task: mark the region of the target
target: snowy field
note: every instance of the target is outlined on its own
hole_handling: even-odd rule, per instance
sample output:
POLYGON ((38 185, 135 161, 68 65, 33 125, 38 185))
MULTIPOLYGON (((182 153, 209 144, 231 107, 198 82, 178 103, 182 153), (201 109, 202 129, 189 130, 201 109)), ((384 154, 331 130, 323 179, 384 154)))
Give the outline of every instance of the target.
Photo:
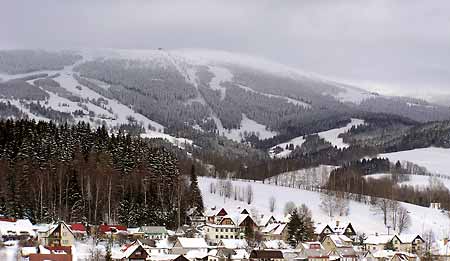
MULTIPOLYGON (((450 179, 420 175, 408 175, 409 179, 408 181, 399 182, 400 185, 404 185, 413 186, 417 188, 425 189, 430 183, 430 178, 440 181, 444 186, 450 190, 450 179)), ((387 178, 391 178, 391 174, 389 173, 376 173, 378 174, 373 174, 364 176, 365 179, 376 179, 387 178)))
POLYGON ((292 171, 282 173, 270 178, 266 179, 263 183, 296 188, 313 187, 320 187, 325 185, 328 180, 330 174, 337 166, 321 165, 320 166, 312 168, 303 169, 292 171))
MULTIPOLYGON (((329 142, 334 146, 341 148, 345 148, 349 146, 349 145, 343 142, 343 139, 338 137, 340 134, 345 133, 350 130, 352 126, 356 126, 364 124, 364 120, 358 119, 354 119, 352 118, 350 123, 348 123, 345 127, 332 129, 318 133, 319 136, 329 142)), ((286 157, 290 155, 291 151, 285 149, 286 145, 293 144, 295 148, 297 146, 301 146, 305 141, 302 135, 286 142, 278 144, 270 149, 269 152, 270 157, 275 158, 282 158, 286 157), (284 150, 276 155, 274 151, 277 146, 282 148, 284 150)))
POLYGON ((446 176, 450 176, 450 149, 441 148, 433 147, 425 148, 389 153, 381 154, 377 157, 381 157, 388 158, 392 162, 400 161, 401 162, 408 161, 416 164, 422 167, 424 167, 430 172, 434 174, 438 174, 446 176))
MULTIPOLYGON (((283 208, 287 201, 294 201, 297 205, 306 204, 311 210, 313 215, 313 219, 316 223, 333 223, 337 220, 344 222, 351 222, 357 232, 364 232, 367 234, 382 233, 386 233, 387 229, 383 223, 382 217, 381 213, 377 213, 368 205, 353 201, 350 202, 350 212, 348 216, 331 218, 326 215, 320 207, 320 193, 292 188, 265 184, 259 182, 247 181, 232 181, 233 187, 238 187, 243 190, 249 185, 253 188, 254 201, 249 205, 245 202, 233 200, 233 197, 226 199, 218 194, 210 194, 210 183, 216 183, 218 179, 203 177, 199 177, 199 185, 202 192, 203 199, 206 207, 224 207, 230 211, 246 208, 252 211, 261 214, 270 214, 269 207, 269 200, 273 195, 276 199, 276 208, 273 214, 278 218, 283 216, 283 208)), ((412 224, 406 233, 416 233, 420 234, 430 229, 435 233, 437 240, 450 236, 450 220, 448 216, 438 210, 426 208, 406 203, 399 203, 407 209, 410 214, 412 224)))
POLYGON ((223 135, 229 139, 239 142, 241 142, 243 136, 245 132, 249 133, 254 132, 258 135, 260 139, 265 139, 273 137, 277 135, 277 132, 270 131, 266 129, 266 126, 248 118, 245 114, 242 114, 242 118, 241 125, 239 129, 225 129, 220 121, 217 117, 213 117, 213 119, 216 124, 218 131, 219 135, 223 135))

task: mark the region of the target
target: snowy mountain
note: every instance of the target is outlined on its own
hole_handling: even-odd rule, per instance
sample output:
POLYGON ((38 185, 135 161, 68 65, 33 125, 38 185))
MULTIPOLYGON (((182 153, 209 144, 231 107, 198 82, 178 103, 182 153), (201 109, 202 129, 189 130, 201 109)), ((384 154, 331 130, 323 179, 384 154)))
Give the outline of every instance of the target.
POLYGON ((150 137, 163 137, 182 144, 185 140, 176 140, 175 136, 187 128, 201 132, 214 132, 237 141, 253 135, 263 139, 270 138, 282 133, 289 133, 305 123, 343 116, 347 117, 362 111, 395 113, 421 121, 450 119, 450 109, 410 99, 380 96, 355 87, 333 81, 283 65, 262 59, 240 54, 207 50, 121 50, 101 49, 51 52, 47 51, 19 50, 0 51, 0 94, 2 102, 8 104, 8 110, 2 113, 1 117, 20 117, 24 115, 37 120, 47 120, 75 122, 80 120, 89 121, 93 125, 107 125, 109 129, 135 131, 150 137))

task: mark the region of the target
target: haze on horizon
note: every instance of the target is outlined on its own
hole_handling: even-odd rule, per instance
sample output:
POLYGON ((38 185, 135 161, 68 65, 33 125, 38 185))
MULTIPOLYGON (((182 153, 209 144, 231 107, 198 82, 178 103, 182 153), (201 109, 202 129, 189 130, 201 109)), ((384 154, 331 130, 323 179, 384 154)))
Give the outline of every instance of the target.
POLYGON ((423 98, 450 105, 450 1, 442 0, 431 1, 411 0, 407 1, 395 0, 330 0, 280 1, 254 0, 249 1, 221 0, 176 1, 126 0, 63 1, 51 0, 34 1, 18 0, 7 0, 2 2, 2 14, 0 18, 0 48, 26 49, 39 48, 81 48, 168 49, 191 48, 217 49, 263 57, 268 59, 384 94, 405 95, 423 98))

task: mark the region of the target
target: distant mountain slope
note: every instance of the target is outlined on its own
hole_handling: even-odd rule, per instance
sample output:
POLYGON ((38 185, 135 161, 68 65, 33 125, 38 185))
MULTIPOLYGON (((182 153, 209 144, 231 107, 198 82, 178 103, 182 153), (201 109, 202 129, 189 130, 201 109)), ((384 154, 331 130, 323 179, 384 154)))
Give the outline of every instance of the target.
POLYGON ((114 50, 105 49, 58 52, 24 50, 18 51, 0 51, 0 95, 4 102, 10 102, 9 106, 16 107, 33 118, 67 121, 89 120, 93 125, 107 124, 110 128, 132 130, 139 133, 164 130, 172 134, 187 133, 186 130, 214 132, 238 140, 260 135, 261 140, 277 134, 292 138, 301 134, 299 128, 306 125, 332 119, 339 121, 365 111, 372 112, 385 112, 408 117, 418 121, 426 121, 450 119, 450 109, 445 107, 406 98, 387 97, 368 92, 361 89, 332 81, 263 59, 225 52, 204 50, 114 50))

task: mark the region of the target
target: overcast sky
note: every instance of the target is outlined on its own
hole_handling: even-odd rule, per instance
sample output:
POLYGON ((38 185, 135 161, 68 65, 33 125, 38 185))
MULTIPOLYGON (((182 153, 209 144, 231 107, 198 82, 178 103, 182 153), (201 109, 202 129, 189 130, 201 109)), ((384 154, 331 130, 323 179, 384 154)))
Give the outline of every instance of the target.
POLYGON ((288 1, 272 0, 239 1, 227 0, 220 1, 206 0, 202 1, 188 0, 173 1, 131 0, 114 1, 76 0, 42 0, 38 1, 20 0, 2 0, 0 14, 0 48, 75 48, 79 47, 151 49, 161 47, 166 49, 185 48, 202 48, 226 50, 260 56, 305 70, 358 85, 362 87, 388 94, 422 95, 426 98, 432 93, 450 93, 450 0, 405 0, 401 1, 391 0, 298 0, 288 1))

